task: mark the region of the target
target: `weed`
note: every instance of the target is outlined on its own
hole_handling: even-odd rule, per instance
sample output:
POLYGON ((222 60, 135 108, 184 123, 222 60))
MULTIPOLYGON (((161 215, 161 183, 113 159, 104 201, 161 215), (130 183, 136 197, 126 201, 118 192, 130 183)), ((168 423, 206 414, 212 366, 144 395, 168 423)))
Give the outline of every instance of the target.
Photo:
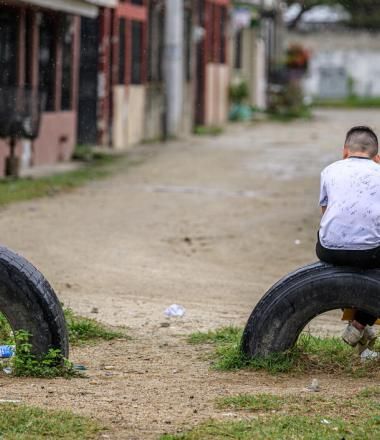
POLYGON ((70 440, 76 438, 86 440, 98 438, 99 432, 104 429, 92 420, 79 416, 67 411, 50 411, 32 407, 14 405, 2 404, 0 414, 0 434, 2 438, 9 440, 17 440, 22 439, 35 440, 43 438, 58 439, 65 439, 70 440))
POLYGON ((61 350, 53 349, 49 350, 46 355, 38 357, 32 353, 32 346, 29 341, 30 338, 28 333, 23 331, 19 331, 15 333, 15 340, 17 348, 15 356, 11 359, 10 363, 14 376, 25 377, 38 377, 42 378, 65 377, 72 377, 78 375, 71 362, 62 358, 61 350))
POLYGON ((223 128, 218 126, 196 126, 194 130, 194 132, 196 135, 203 136, 217 136, 222 134, 223 132, 223 128))
POLYGON ((222 370, 235 370, 245 368, 250 368, 256 370, 265 370, 272 374, 292 372, 311 372, 338 373, 356 376, 361 376, 373 373, 378 369, 380 362, 375 361, 362 365, 356 353, 339 338, 334 337, 324 338, 313 336, 307 333, 302 333, 295 347, 285 353, 276 353, 264 358, 249 359, 241 352, 241 339, 242 331, 233 327, 228 327, 205 333, 193 333, 188 340, 191 344, 212 344, 215 348, 213 355, 213 367, 222 370))
POLYGON ((126 338, 125 334, 121 332, 113 330, 94 320, 76 315, 71 309, 65 309, 64 313, 69 333, 69 339, 71 344, 76 345, 93 342, 101 340, 107 340, 107 341, 118 338, 126 338))

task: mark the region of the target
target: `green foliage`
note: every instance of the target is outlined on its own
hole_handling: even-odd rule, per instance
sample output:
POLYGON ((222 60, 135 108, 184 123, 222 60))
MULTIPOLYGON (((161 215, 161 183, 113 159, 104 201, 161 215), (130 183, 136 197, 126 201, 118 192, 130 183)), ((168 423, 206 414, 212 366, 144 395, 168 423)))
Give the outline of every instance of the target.
POLYGON ((200 126, 196 126, 194 130, 194 134, 201 136, 217 136, 222 134, 223 132, 223 128, 218 126, 208 126, 198 125, 200 126))
POLYGON ((65 440, 79 439, 88 440, 98 438, 99 432, 103 429, 97 423, 84 417, 74 415, 73 413, 66 411, 49 411, 38 408, 6 404, 2 404, 0 414, 0 435, 2 439, 11 440, 36 440, 44 438, 49 439, 67 439, 65 440))
POLYGON ((9 324, 8 321, 5 316, 1 313, 0 314, 0 345, 14 345, 14 337, 12 329, 9 324))
POLYGON ((248 85, 246 81, 242 80, 238 82, 230 85, 229 92, 229 96, 232 103, 237 104, 242 104, 249 96, 249 90, 248 85))
POLYGON ((40 358, 32 353, 32 346, 29 341, 29 334, 23 331, 15 332, 15 340, 17 348, 15 356, 10 361, 14 376, 25 377, 37 377, 42 378, 65 377, 72 377, 77 375, 72 363, 62 357, 61 351, 52 349, 45 355, 40 358))
POLYGON ((315 101, 313 105, 317 107, 338 108, 380 108, 380 97, 361 97, 352 95, 345 99, 327 99, 319 100, 315 101))
POLYGON ((274 118, 282 120, 289 120, 297 118, 311 118, 311 113, 310 108, 304 104, 304 99, 301 86, 297 81, 293 81, 282 87, 281 91, 271 92, 269 95, 269 100, 268 113, 274 118))
POLYGON ((118 338, 126 338, 126 334, 108 328, 102 324, 94 320, 76 315, 71 309, 65 309, 64 313, 69 333, 69 339, 71 344, 77 345, 94 342, 101 340, 107 340, 107 341, 118 338))
POLYGON ((227 327, 205 333, 198 332, 191 335, 188 340, 191 344, 214 344, 214 351, 212 355, 213 368, 221 370, 234 370, 246 368, 257 370, 264 370, 272 374, 285 373, 312 373, 319 372, 352 376, 362 376, 374 374, 379 368, 380 360, 362 364, 356 352, 339 338, 334 337, 324 338, 313 336, 307 333, 302 333, 295 347, 285 353, 276 353, 264 358, 247 359, 241 350, 241 339, 242 331, 233 327, 227 327))

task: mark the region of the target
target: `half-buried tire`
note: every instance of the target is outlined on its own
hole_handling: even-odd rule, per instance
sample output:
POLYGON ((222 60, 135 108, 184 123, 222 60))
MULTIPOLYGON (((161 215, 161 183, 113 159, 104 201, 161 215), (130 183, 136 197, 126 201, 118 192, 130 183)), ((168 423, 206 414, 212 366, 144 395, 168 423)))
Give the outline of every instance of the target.
POLYGON ((67 358, 69 353, 68 336, 63 310, 54 291, 41 273, 30 263, 24 258, 4 247, 0 247, 0 310, 6 317, 13 331, 24 330, 31 335, 30 341, 33 354, 38 355, 46 354, 51 348, 60 350, 63 356, 67 358))
POLYGON ((290 274, 281 280, 270 289, 259 302, 251 314, 244 331, 242 341, 242 350, 249 357, 266 357, 273 353, 283 352, 293 347, 305 326, 315 317, 327 311, 344 308, 355 308, 380 317, 380 270, 362 270, 349 267, 338 267, 320 263, 316 263, 304 267, 290 274))

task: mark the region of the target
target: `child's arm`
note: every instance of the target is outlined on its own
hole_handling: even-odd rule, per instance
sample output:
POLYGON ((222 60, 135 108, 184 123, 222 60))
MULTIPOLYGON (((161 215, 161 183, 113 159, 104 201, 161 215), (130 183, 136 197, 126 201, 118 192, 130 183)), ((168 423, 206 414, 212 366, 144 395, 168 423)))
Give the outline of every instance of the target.
POLYGON ((320 190, 320 196, 319 203, 321 207, 322 212, 322 216, 324 214, 327 208, 328 204, 328 196, 325 183, 324 180, 324 173, 323 171, 321 175, 320 190))

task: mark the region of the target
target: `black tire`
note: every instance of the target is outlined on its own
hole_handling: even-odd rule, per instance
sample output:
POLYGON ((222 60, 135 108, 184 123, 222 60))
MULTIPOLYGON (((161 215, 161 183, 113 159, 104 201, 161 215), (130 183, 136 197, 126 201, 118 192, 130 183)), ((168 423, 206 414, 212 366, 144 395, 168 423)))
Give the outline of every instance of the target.
POLYGON ((249 357, 266 357, 273 353, 283 352, 293 347, 305 326, 315 317, 327 311, 344 308, 355 308, 380 317, 380 269, 372 270, 362 270, 349 267, 338 267, 320 263, 316 263, 304 267, 290 274, 281 280, 270 289, 259 302, 251 314, 244 331, 242 339, 242 350, 249 357))
POLYGON ((0 311, 6 316, 13 331, 23 330, 28 332, 31 336, 32 352, 36 355, 46 354, 51 348, 61 350, 62 355, 67 358, 69 354, 68 333, 62 307, 54 291, 41 273, 30 263, 24 258, 4 247, 0 247, 0 311))

